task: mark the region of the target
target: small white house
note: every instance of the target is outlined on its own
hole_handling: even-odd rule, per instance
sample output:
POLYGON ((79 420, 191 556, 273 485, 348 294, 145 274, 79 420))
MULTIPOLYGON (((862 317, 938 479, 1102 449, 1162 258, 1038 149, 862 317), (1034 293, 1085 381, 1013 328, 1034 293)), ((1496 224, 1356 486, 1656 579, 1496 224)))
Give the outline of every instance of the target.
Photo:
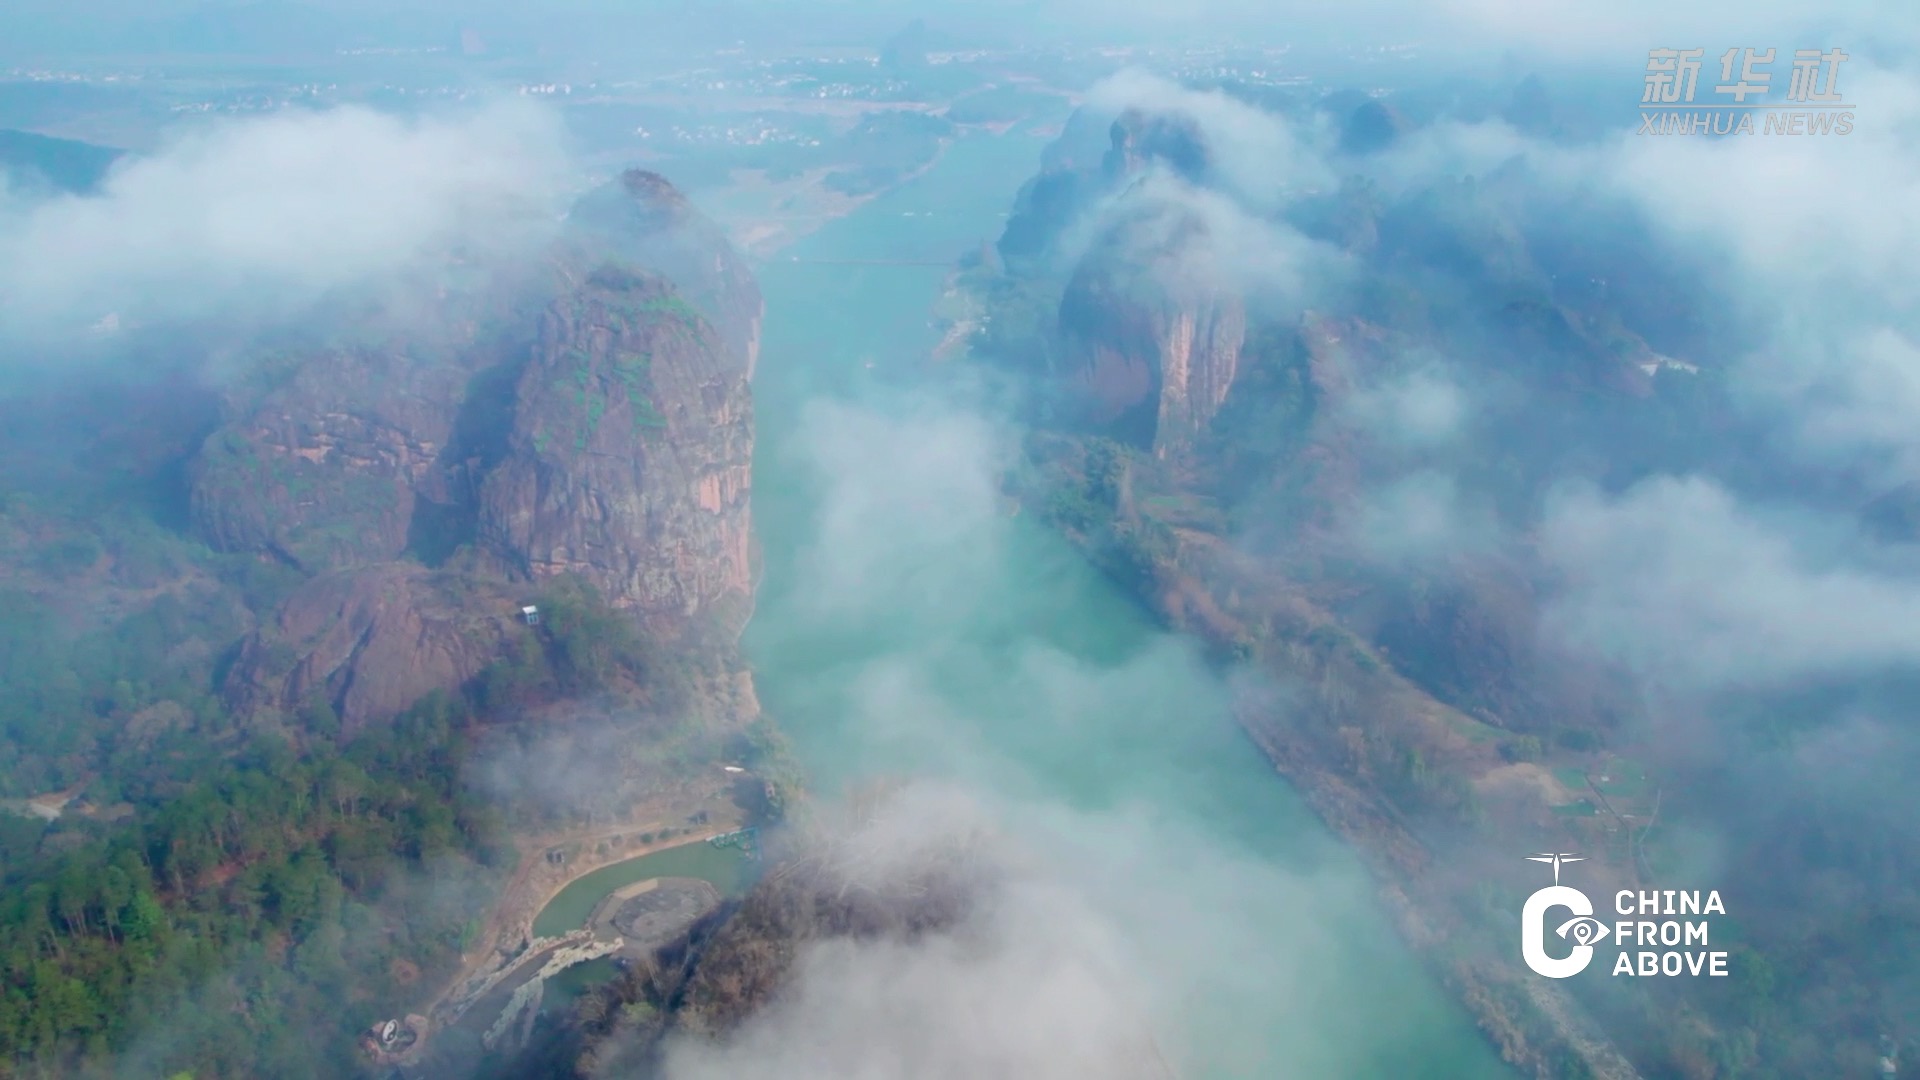
POLYGON ((521 608, 521 612, 524 622, 528 625, 537 625, 539 622, 538 606, 528 605, 521 608))

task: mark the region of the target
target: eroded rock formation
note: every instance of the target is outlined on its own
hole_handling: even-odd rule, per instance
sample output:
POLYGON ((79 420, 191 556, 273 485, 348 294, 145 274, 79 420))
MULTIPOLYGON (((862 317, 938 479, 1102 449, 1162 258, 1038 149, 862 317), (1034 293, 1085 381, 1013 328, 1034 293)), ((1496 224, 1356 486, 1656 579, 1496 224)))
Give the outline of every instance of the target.
POLYGON ((1161 455, 1193 442, 1225 401, 1235 379, 1247 329, 1245 303, 1235 284, 1219 268, 1206 222, 1179 205, 1156 204, 1119 220, 1082 262, 1063 295, 1059 319, 1066 352, 1065 376, 1075 384, 1089 420, 1161 455))
POLYGON ((571 214, 573 253, 590 271, 608 260, 643 269, 670 280, 683 298, 707 320, 725 347, 725 355, 749 378, 757 362, 764 301, 748 266, 717 226, 698 211, 662 176, 645 170, 630 170, 613 183, 583 198, 571 214))
POLYGON ((1130 176, 1143 171, 1156 162, 1163 163, 1189 182, 1202 182, 1211 167, 1211 155, 1198 122, 1186 113, 1150 111, 1131 107, 1124 111, 1110 128, 1110 147, 1103 161, 1103 170, 1111 176, 1130 176))
POLYGON ((633 608, 663 626, 706 611, 736 628, 743 624, 750 600, 748 495, 752 446, 752 404, 743 357, 731 355, 717 331, 662 277, 610 264, 591 273, 578 290, 554 304, 545 317, 533 360, 521 377, 507 459, 486 480, 481 497, 481 542, 518 573, 537 578, 574 571, 593 582, 613 606, 633 608))
POLYGON ((227 681, 227 697, 244 714, 292 714, 326 704, 349 730, 394 715, 431 690, 460 688, 498 658, 533 585, 563 573, 581 576, 611 607, 633 613, 655 635, 675 638, 694 626, 737 633, 751 607, 748 488, 754 423, 748 381, 757 357, 763 300, 744 262, 717 229, 656 173, 631 172, 582 199, 551 251, 535 266, 456 275, 403 313, 384 312, 280 358, 229 389, 226 422, 207 440, 190 467, 193 527, 216 549, 280 561, 313 576, 247 639, 227 681))
POLYGON ((411 357, 402 349, 369 348, 328 351, 301 361, 288 382, 207 439, 192 468, 192 515, 197 532, 217 550, 268 552, 313 573, 395 558, 405 549, 419 486, 445 487, 435 464, 452 431, 467 375, 456 365, 411 357))
POLYGON ((270 621, 245 640, 227 679, 226 695, 241 714, 295 716, 324 704, 337 715, 344 735, 400 712, 432 690, 460 688, 500 655, 507 634, 516 632, 511 596, 497 583, 396 562, 325 574, 308 581, 287 599, 270 621))

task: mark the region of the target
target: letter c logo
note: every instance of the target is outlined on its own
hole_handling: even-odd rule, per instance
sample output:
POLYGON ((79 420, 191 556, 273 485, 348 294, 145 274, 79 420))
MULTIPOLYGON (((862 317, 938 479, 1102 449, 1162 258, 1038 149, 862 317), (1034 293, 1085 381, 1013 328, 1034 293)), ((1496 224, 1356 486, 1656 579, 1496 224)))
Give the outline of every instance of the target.
POLYGON ((1594 951, 1591 945, 1577 945, 1568 957, 1561 959, 1551 958, 1544 949, 1544 937, 1546 929, 1546 914, 1552 907, 1561 906, 1570 909, 1575 916, 1591 916, 1593 912, 1591 903, 1585 894, 1571 887, 1556 885, 1541 889, 1530 896, 1522 909, 1522 952, 1524 961, 1534 972, 1549 978, 1567 978, 1584 970, 1590 962, 1594 951))

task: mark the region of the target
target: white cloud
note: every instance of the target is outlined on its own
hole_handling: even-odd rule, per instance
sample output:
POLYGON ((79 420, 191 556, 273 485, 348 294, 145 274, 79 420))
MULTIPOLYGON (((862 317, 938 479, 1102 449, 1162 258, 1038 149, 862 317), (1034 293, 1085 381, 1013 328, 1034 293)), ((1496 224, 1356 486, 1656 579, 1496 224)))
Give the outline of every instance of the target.
POLYGON ((1735 136, 1718 139, 1624 136, 1601 164, 1611 185, 1639 204, 1679 247, 1716 253, 1725 293, 1766 342, 1755 354, 1739 358, 1732 383, 1747 404, 1776 419, 1800 452, 1829 463, 1873 464, 1888 484, 1920 476, 1920 322, 1912 313, 1920 308, 1920 80, 1855 62, 1843 73, 1841 89, 1856 111, 1856 129, 1846 136, 1735 136))
POLYGON ((1055 792, 1030 801, 920 780, 898 793, 882 817, 848 842, 858 882, 884 895, 889 874, 969 846, 969 880, 981 889, 961 926, 916 941, 839 939, 802 946, 785 993, 725 1042, 683 1039, 670 1042, 666 1072, 676 1080, 775 1075, 804 1080, 1001 1076, 1165 1078, 1155 1057, 1205 1075, 1337 1076, 1355 1066, 1365 1022, 1340 1004, 1369 970, 1349 951, 1361 920, 1372 917, 1365 881, 1344 861, 1315 874, 1285 871, 1186 820, 1185 813, 1132 805, 1092 812, 1069 808, 1055 792))
POLYGON ((1257 210, 1272 209, 1288 189, 1331 187, 1337 178, 1283 119, 1218 92, 1194 90, 1141 70, 1128 70, 1102 81, 1087 92, 1087 105, 1096 109, 1118 112, 1130 107, 1191 117, 1201 131, 1218 179, 1240 202, 1257 210))
POLYGON ((1775 301, 1781 291, 1813 295, 1830 304, 1882 296, 1904 308, 1920 297, 1920 129, 1920 83, 1906 74, 1868 67, 1856 59, 1843 70, 1840 89, 1855 109, 1855 128, 1850 134, 1821 136, 1754 135, 1719 138, 1625 135, 1616 145, 1613 178, 1622 192, 1639 200, 1650 215, 1684 240, 1712 244, 1732 257, 1728 269, 1775 301))
POLYGON ((1463 492, 1455 476, 1434 470, 1421 470, 1397 479, 1363 495, 1353 522, 1353 538, 1366 555, 1390 564, 1434 563, 1487 551, 1497 543, 1501 532, 1491 508, 1469 492, 1463 492))
POLYGON ((1549 508, 1541 540, 1544 557, 1565 583, 1544 620, 1549 631, 1573 643, 1620 656, 1655 678, 1685 689, 1789 685, 1805 678, 1856 675, 1889 665, 1920 663, 1920 577, 1874 572, 1838 560, 1822 530, 1801 516, 1768 519, 1740 506, 1728 492, 1706 479, 1664 477, 1645 483, 1614 499, 1586 489, 1565 494, 1549 508))
POLYGON ((123 161, 97 195, 0 204, 0 321, 29 329, 48 321, 98 318, 110 312, 136 320, 296 307, 331 289, 391 278, 422 258, 458 247, 484 257, 545 237, 551 228, 568 163, 554 118, 532 106, 510 101, 462 115, 407 120, 355 107, 219 123, 183 135, 155 154, 123 161))
MULTIPOLYGON (((1376 978, 1393 984, 1392 1001, 1431 1003, 1430 990, 1377 948, 1382 930, 1366 876, 1315 829, 1287 838, 1300 861, 1275 857, 1271 822, 1302 812, 1231 724, 1227 690, 1185 641, 1152 633, 1125 655, 1095 660, 1050 646, 1045 631, 1062 621, 1104 637, 1103 617, 1130 618, 1085 565, 1028 521, 1004 517, 994 482, 1007 450, 998 430, 966 409, 886 396, 860 404, 818 402, 804 412, 799 437, 766 450, 816 487, 819 507, 792 582, 799 595, 762 602, 761 635, 864 636, 855 656, 781 673, 784 707, 805 711, 811 749, 826 758, 822 789, 842 776, 916 776, 882 850, 909 850, 976 827, 996 836, 989 850, 1001 873, 972 922, 919 944, 838 942, 805 949, 787 993, 724 1045, 678 1044, 670 1059, 674 1080, 770 1075, 815 1078, 1130 1075, 1148 1031, 1186 1075, 1339 1076, 1379 1050, 1381 1036, 1359 1001, 1381 1000, 1376 978)), ((1392 1040, 1451 1023, 1419 1013, 1392 1040)))
POLYGON ((1467 390, 1446 370, 1434 363, 1361 390, 1346 402, 1348 417, 1386 445, 1413 450, 1427 450, 1447 444, 1461 434, 1472 406, 1467 390))
POLYGON ((989 571, 1000 543, 999 471, 1009 452, 1000 432, 978 416, 921 403, 905 403, 899 413, 885 413, 822 399, 809 405, 797 444, 784 452, 798 453, 821 488, 817 534, 801 554, 800 578, 805 582, 804 601, 817 619, 857 619, 881 611, 896 611, 906 596, 930 616, 959 618, 981 601, 972 583, 989 571))

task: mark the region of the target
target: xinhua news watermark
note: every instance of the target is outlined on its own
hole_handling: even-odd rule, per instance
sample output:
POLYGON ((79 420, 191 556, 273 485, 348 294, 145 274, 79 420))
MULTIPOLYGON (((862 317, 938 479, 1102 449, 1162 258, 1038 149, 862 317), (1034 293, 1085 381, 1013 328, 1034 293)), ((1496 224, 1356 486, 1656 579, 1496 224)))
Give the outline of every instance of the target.
POLYGON ((1712 948, 1709 916, 1727 914, 1718 891, 1676 890, 1620 890, 1613 895, 1613 913, 1621 917, 1609 924, 1595 917, 1595 907, 1585 892, 1559 883, 1563 866, 1586 860, 1574 854, 1543 854, 1528 859, 1552 865, 1555 883, 1528 896, 1522 911, 1522 958, 1538 975, 1558 979, 1569 978, 1589 968, 1597 947, 1611 937, 1617 950, 1611 975, 1636 977, 1727 976, 1728 951, 1712 948), (1557 936, 1574 944, 1568 956, 1556 958, 1547 953, 1545 936, 1550 925, 1557 936), (1556 909, 1565 909, 1573 918, 1548 917, 1556 909))
POLYGON ((1839 88, 1840 66, 1851 57, 1839 48, 1794 50, 1783 101, 1772 100, 1777 49, 1728 48, 1719 58, 1719 80, 1709 97, 1697 100, 1705 48, 1649 50, 1642 102, 1639 135, 1847 135, 1854 129, 1854 106, 1846 102, 1839 88))

